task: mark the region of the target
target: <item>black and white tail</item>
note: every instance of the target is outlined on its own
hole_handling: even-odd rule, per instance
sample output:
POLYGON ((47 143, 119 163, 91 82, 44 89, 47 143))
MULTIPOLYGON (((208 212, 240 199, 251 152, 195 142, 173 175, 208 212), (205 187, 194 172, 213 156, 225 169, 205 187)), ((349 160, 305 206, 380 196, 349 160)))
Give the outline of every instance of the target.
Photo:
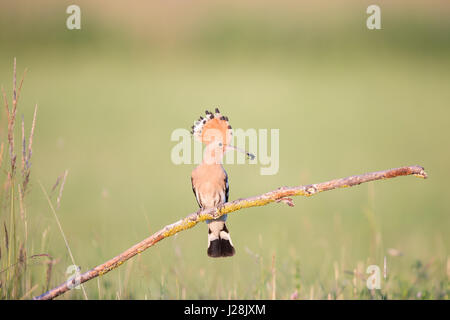
POLYGON ((207 253, 209 257, 229 257, 235 255, 235 249, 232 243, 230 235, 224 221, 211 221, 208 225, 208 246, 207 253))

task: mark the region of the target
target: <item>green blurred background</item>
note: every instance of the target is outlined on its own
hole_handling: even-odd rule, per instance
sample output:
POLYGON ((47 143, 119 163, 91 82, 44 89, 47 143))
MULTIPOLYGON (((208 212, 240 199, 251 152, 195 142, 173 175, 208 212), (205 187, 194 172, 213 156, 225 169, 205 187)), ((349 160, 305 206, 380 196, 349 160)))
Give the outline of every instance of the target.
MULTIPOLYGON (((423 2, 413 1, 375 1, 381 8, 382 30, 366 29, 367 8, 373 1, 319 2, 281 1, 75 1, 81 8, 81 30, 66 29, 66 8, 74 1, 5 1, 0 12, 0 82, 10 94, 13 58, 17 56, 18 74, 28 67, 18 111, 29 131, 35 102, 38 106, 31 175, 31 191, 26 200, 30 234, 28 254, 48 253, 58 260, 53 269, 51 287, 66 279, 65 270, 72 262, 38 181, 49 190, 66 168, 69 172, 58 214, 77 264, 85 271, 122 252, 151 233, 198 209, 189 180, 194 165, 174 165, 171 161, 171 132, 177 128, 187 128, 206 110, 219 106, 234 128, 280 129, 280 170, 275 176, 261 176, 259 165, 227 165, 231 199, 259 194, 281 186, 307 184, 367 172, 414 164, 423 165, 429 174, 428 181, 407 177, 324 193, 311 198, 294 198, 296 206, 272 205, 232 213, 228 224, 238 254, 230 259, 211 259, 206 256, 207 228, 202 225, 163 241, 109 274, 85 284, 89 298, 153 299, 202 298, 272 298, 275 273, 276 298, 360 298, 370 297, 364 280, 351 275, 355 269, 364 275, 368 264, 383 265, 383 257, 387 255, 388 279, 382 281, 382 294, 388 298, 448 298, 450 201, 448 194, 450 148, 450 7, 446 1, 423 2), (388 255, 390 247, 403 252, 402 256, 388 255)), ((32 295, 45 291, 45 266, 35 262, 31 267, 38 287, 32 295)), ((73 290, 61 298, 83 298, 80 290, 73 290)), ((5 138, 4 112, 0 134, 5 138)))

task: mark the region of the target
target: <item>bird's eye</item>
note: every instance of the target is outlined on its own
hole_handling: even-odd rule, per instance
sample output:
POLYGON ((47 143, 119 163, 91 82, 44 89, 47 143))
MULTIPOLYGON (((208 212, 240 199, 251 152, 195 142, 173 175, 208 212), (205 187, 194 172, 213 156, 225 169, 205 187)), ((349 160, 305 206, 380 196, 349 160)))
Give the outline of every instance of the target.
POLYGON ((219 146, 222 146, 222 143, 219 143, 219 146))

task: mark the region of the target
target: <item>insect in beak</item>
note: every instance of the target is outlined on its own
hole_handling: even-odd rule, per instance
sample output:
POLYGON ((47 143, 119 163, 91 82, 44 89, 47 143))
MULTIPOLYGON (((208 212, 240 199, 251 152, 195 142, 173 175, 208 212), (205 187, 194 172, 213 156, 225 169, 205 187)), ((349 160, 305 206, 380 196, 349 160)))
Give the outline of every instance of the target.
POLYGON ((251 153, 250 153, 247 151, 232 145, 227 145, 227 149, 235 150, 243 153, 249 158, 247 159, 253 160, 257 157, 251 153))

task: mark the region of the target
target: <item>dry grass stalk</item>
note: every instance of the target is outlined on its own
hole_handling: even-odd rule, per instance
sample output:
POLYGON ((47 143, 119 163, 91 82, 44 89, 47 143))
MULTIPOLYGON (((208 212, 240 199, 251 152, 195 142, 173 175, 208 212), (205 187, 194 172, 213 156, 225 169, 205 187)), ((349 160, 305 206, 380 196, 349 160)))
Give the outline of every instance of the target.
POLYGON ((32 288, 25 293, 20 299, 21 300, 27 299, 32 293, 33 292, 38 288, 38 284, 35 284, 32 288))
POLYGON ((57 204, 56 208, 57 210, 59 209, 62 197, 62 195, 64 188, 68 173, 68 170, 65 170, 61 185, 57 199, 57 204))
POLYGON ((6 115, 5 117, 7 122, 6 143, 2 142, 0 146, 0 166, 10 160, 5 169, 6 174, 6 178, 3 184, 4 188, 1 193, 5 195, 5 205, 1 208, 9 211, 9 215, 3 215, 4 246, 5 251, 0 273, 1 278, 2 290, 0 290, 0 298, 17 299, 31 294, 37 287, 31 284, 32 279, 27 270, 27 261, 42 255, 35 255, 28 257, 27 249, 28 237, 28 226, 25 202, 24 200, 30 176, 31 166, 32 143, 36 122, 37 106, 35 107, 33 121, 30 134, 28 149, 26 145, 25 126, 24 118, 22 115, 21 128, 21 134, 22 141, 21 152, 22 157, 21 162, 21 166, 22 180, 20 181, 16 174, 17 166, 17 160, 15 138, 15 130, 18 108, 18 103, 27 70, 25 69, 19 85, 17 87, 17 67, 16 60, 14 57, 13 74, 12 103, 8 104, 8 99, 3 86, 1 87, 6 115), (23 226, 23 230, 17 226, 19 213, 23 226), (5 159, 8 154, 9 152, 9 159, 5 159), (18 199, 19 205, 15 204, 18 199), (8 149, 5 153, 3 149, 8 149))
POLYGON ((2 142, 0 146, 0 168, 3 162, 3 155, 4 147, 4 143, 2 142))
POLYGON ((272 281, 272 291, 271 298, 272 300, 276 300, 276 275, 275 258, 275 252, 272 257, 272 265, 271 269, 272 281))
MULTIPOLYGON (((61 224, 55 209, 44 187, 40 181, 39 182, 39 183, 44 194, 50 207, 56 221, 59 229, 64 241, 73 265, 77 266, 66 236, 64 232, 61 224)), ((64 182, 67 176, 68 171, 66 170, 64 178, 63 183, 60 188, 60 192, 59 197, 60 196, 62 196, 62 190, 64 186, 64 182)), ((87 301, 88 297, 83 285, 81 284, 82 291, 84 296, 87 301)), ((58 200, 61 200, 60 199, 58 196, 58 200)))
POLYGON ((23 188, 23 192, 26 192, 29 181, 31 170, 31 165, 32 147, 34 132, 36 123, 37 107, 37 103, 35 107, 31 129, 29 137, 28 147, 27 149, 26 143, 26 139, 25 134, 23 116, 22 119, 22 177, 23 179, 22 184, 23 188))

